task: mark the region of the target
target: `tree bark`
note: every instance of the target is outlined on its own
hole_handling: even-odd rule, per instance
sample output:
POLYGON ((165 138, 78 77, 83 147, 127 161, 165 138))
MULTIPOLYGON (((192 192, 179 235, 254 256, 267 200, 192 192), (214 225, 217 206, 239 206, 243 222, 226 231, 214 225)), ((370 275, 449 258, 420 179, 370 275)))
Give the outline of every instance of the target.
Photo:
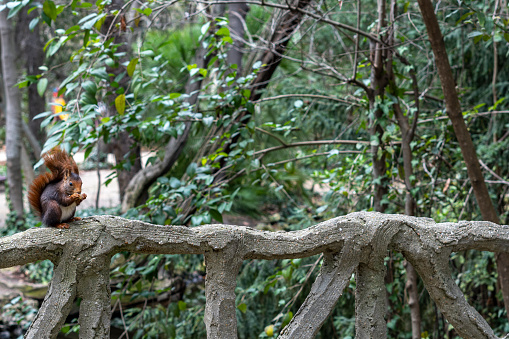
POLYGON ((327 318, 332 312, 339 298, 342 294, 357 266, 359 264, 360 256, 358 249, 352 246, 344 246, 340 253, 325 252, 321 269, 306 299, 290 322, 280 334, 278 338, 282 339, 297 338, 314 338, 327 318))
MULTIPOLYGON (((310 4, 311 0, 296 0, 289 6, 297 10, 286 10, 275 24, 266 50, 258 60, 265 66, 259 70, 255 78, 250 84, 251 92, 249 100, 254 102, 260 99, 263 94, 263 90, 269 85, 271 79, 282 60, 292 36, 296 31, 302 21, 304 14, 299 11, 305 8, 310 4)), ((225 153, 229 153, 232 145, 237 143, 240 136, 238 133, 236 136, 222 145, 225 153)), ((246 119, 247 111, 243 111, 237 115, 235 122, 242 122, 246 125, 250 119, 246 119)), ((222 181, 226 175, 224 172, 220 172, 215 178, 215 182, 222 181)))
MULTIPOLYGON (((435 61, 440 79, 445 101, 447 113, 451 122, 463 156, 466 165, 469 178, 483 219, 489 221, 499 224, 501 223, 490 197, 481 169, 477 156, 476 151, 469 132, 464 121, 453 75, 449 62, 447 53, 440 28, 434 10, 433 6, 430 0, 418 0, 419 5, 428 33, 430 43, 435 57, 435 61)), ((502 289, 505 307, 507 311, 507 316, 509 320, 509 253, 499 253, 497 256, 497 267, 502 289)))
MULTIPOLYGON (((287 10, 282 16, 274 30, 267 46, 268 49, 259 60, 265 67, 261 69, 254 80, 251 85, 252 89, 250 100, 255 101, 260 99, 271 78, 282 60, 288 44, 301 22, 304 15, 299 11, 287 10)), ((304 9, 310 4, 311 0, 298 0, 289 6, 298 9, 304 9)))
POLYGON ((231 4, 229 4, 229 8, 228 12, 230 31, 233 41, 233 45, 228 51, 227 60, 229 64, 233 64, 237 65, 237 76, 241 76, 244 75, 243 70, 243 65, 242 60, 244 53, 243 51, 244 43, 243 41, 245 32, 245 18, 249 9, 249 8, 246 2, 233 0, 231 4))
POLYGON ((21 115, 19 89, 14 85, 17 83, 16 50, 14 43, 14 35, 11 23, 7 18, 7 9, 0 12, 0 23, 2 68, 6 106, 5 104, 6 118, 6 146, 7 168, 7 177, 9 189, 9 194, 13 209, 16 213, 18 218, 23 218, 23 201, 22 182, 21 159, 21 115))
MULTIPOLYGON (((382 140, 383 130, 379 122, 383 115, 383 111, 375 106, 377 98, 383 100, 385 89, 388 83, 386 64, 387 58, 385 46, 378 42, 370 42, 371 49, 370 53, 371 57, 371 86, 368 93, 369 107, 373 116, 370 120, 370 132, 372 141, 371 150, 372 155, 374 191, 373 198, 373 209, 378 212, 384 212, 387 206, 382 200, 388 193, 387 185, 388 185, 386 174, 386 158, 382 140)), ((377 33, 381 39, 380 35, 385 27, 385 17, 386 13, 385 6, 385 0, 378 0, 378 20, 377 33)))
MULTIPOLYGON (((412 163, 413 157, 411 143, 413 141, 420 111, 418 83, 413 67, 410 72, 413 87, 415 114, 411 125, 409 119, 410 109, 405 116, 398 101, 393 106, 394 114, 401 131, 404 175, 404 181, 406 189, 405 200, 405 214, 409 216, 415 216, 416 206, 415 200, 412 195, 413 184, 411 178, 413 175, 413 168, 412 163)), ((421 339, 421 317, 419 301, 418 284, 418 275, 411 263, 405 260, 404 265, 406 272, 406 278, 405 289, 407 297, 407 303, 410 309, 411 324, 412 332, 412 339, 421 339)), ((397 13, 397 7, 396 0, 391 0, 390 16, 391 20, 390 41, 390 46, 394 46, 395 20, 397 13)), ((395 93, 397 89, 395 76, 391 68, 391 72, 389 75, 392 92, 395 93)))
MULTIPOLYGON (((40 36, 40 25, 35 25, 32 31, 28 28, 31 20, 37 16, 37 11, 33 11, 28 15, 26 9, 22 9, 19 13, 19 21, 16 26, 16 32, 17 40, 20 44, 21 57, 24 58, 27 75, 36 75, 40 73, 39 67, 44 64, 45 55, 43 49, 44 46, 40 36)), ((33 118, 40 113, 46 111, 46 104, 45 97, 38 94, 37 88, 37 84, 34 83, 27 87, 28 93, 28 124, 33 137, 37 140, 40 145, 44 144, 46 136, 40 126, 42 119, 33 120, 33 118)), ((40 155, 35 148, 34 151, 37 158, 40 155)))
MULTIPOLYGON (((413 174, 412 159, 413 159, 412 150, 410 145, 414 135, 414 130, 418 116, 419 104, 419 99, 417 94, 414 100, 416 100, 417 112, 414 118, 413 127, 408 123, 408 116, 404 115, 399 104, 394 104, 394 110, 396 118, 402 134, 402 146, 404 173, 404 179, 406 188, 405 203, 405 214, 411 216, 415 216, 415 201, 411 193, 413 186, 411 179, 410 179, 413 174)), ((409 306, 411 315, 412 335, 412 339, 421 339, 421 318, 419 302, 419 296, 417 287, 418 277, 416 272, 411 263, 405 260, 404 264, 406 271, 407 280, 405 285, 405 289, 407 294, 407 302, 409 306)))
POLYGON ((205 253, 206 274, 205 287, 206 302, 204 320, 207 330, 207 338, 211 338, 238 339, 236 318, 235 291, 238 273, 243 262, 243 258, 238 254, 236 246, 231 246, 225 250, 218 250, 205 253))

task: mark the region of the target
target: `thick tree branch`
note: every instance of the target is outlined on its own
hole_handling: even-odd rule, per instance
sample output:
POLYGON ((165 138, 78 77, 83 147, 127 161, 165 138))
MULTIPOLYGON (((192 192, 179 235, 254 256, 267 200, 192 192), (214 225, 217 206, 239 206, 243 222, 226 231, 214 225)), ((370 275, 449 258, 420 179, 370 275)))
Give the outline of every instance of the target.
MULTIPOLYGON (((497 223, 501 223, 499 217, 492 201, 486 185, 473 142, 464 120, 460 103, 456 89, 456 86, 442 34, 434 10, 433 5, 430 0, 418 0, 419 5, 433 51, 446 105, 446 110, 451 122, 462 153, 477 203, 483 219, 497 223)), ((497 257, 497 265, 504 302, 506 310, 509 310, 509 254, 505 253, 500 253, 497 257)), ((509 311, 506 316, 509 318, 509 311)))

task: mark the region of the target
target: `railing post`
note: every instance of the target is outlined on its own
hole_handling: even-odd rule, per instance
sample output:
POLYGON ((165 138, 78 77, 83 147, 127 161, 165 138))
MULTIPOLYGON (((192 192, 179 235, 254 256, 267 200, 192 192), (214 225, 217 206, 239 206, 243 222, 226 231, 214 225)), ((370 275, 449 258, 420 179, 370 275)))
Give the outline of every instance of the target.
POLYGON ((353 248, 352 243, 344 246, 340 253, 324 252, 323 264, 319 274, 312 286, 311 290, 303 303, 291 321, 282 332, 279 338, 283 339, 290 338, 314 338, 323 324, 329 316, 350 279, 360 259, 360 251, 353 248))
POLYGON ((386 299, 385 274, 384 257, 373 258, 369 264, 363 263, 359 264, 356 275, 356 285, 355 298, 356 302, 355 309, 356 318, 355 322, 356 338, 361 339, 378 339, 387 338, 387 326, 385 318, 387 311, 386 299))
POLYGON ((206 273, 205 287, 206 303, 204 321, 206 326, 208 339, 237 339, 237 327, 235 297, 236 279, 243 260, 243 256, 236 252, 233 247, 229 247, 223 250, 205 253, 206 273))
POLYGON ((96 339, 110 339, 110 333, 111 304, 110 281, 109 279, 111 255, 104 255, 95 258, 91 257, 85 263, 83 272, 79 272, 78 287, 77 295, 81 298, 79 318, 80 330, 79 337, 85 339, 93 338, 96 339))
POLYGON ((25 339, 51 339, 56 338, 62 327, 75 299, 77 282, 77 263, 75 259, 74 252, 67 247, 54 269, 54 273, 48 291, 42 304, 34 320, 25 335, 25 339))

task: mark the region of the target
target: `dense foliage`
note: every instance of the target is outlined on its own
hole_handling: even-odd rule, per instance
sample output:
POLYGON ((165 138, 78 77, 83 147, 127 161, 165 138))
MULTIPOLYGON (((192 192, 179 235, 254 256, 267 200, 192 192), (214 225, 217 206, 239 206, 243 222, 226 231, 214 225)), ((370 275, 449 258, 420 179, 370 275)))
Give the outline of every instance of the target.
MULTIPOLYGON (((35 85, 42 96, 55 86, 68 102, 62 114, 69 114, 69 119, 56 121, 50 110, 37 116, 48 135, 43 152, 59 144, 71 151, 84 150, 87 158, 100 143, 108 144, 126 132, 136 145, 153 152, 146 166, 155 165, 163 160, 169 143, 183 139, 178 157, 124 215, 160 224, 200 225, 215 222, 244 222, 268 230, 296 230, 348 212, 374 209, 374 184, 386 185, 387 191, 382 200, 386 213, 405 213, 405 195, 408 189, 416 204, 415 215, 431 217, 438 221, 481 220, 455 134, 445 113, 444 99, 419 9, 413 1, 391 1, 394 11, 376 37, 385 41, 392 77, 383 95, 369 97, 374 74, 370 37, 379 23, 376 2, 313 1, 300 12, 303 16, 292 35, 281 38, 276 44, 286 43, 280 63, 268 83, 255 83, 268 66, 262 62, 275 46, 270 42, 288 5, 286 1, 251 3, 248 12, 226 12, 225 5, 173 1, 123 2, 109 1, 61 3, 47 0, 41 4, 22 1, 4 4, 13 19, 20 10, 38 13, 29 26, 40 25, 48 39, 45 48, 47 63, 38 75, 24 78, 19 87, 35 85), (416 128, 411 147, 413 153, 411 187, 406 186, 402 154, 402 133, 395 114, 396 104, 416 128), (385 156, 386 171, 382 177, 373 177, 373 145, 378 158, 385 156), (242 16, 242 37, 231 26, 234 16, 242 16), (229 63, 235 53, 242 57, 242 64, 229 63), (376 124, 384 131, 380 135, 372 134, 376 124)), ((482 164, 492 199, 504 224, 509 224, 509 120, 507 100, 508 7, 501 2, 441 1, 436 8, 467 123, 482 164)), ((113 325, 128 330, 134 338, 204 338, 203 258, 195 256, 141 256, 124 253, 112 259, 113 325)), ((237 300, 240 338, 271 337, 285 327, 304 299, 320 267, 321 257, 293 260, 244 262, 238 281, 237 300)), ((451 260, 459 287, 499 334, 509 331, 492 253, 455 253, 451 260)), ((409 309, 406 303, 404 259, 399 255, 387 255, 388 325, 390 338, 411 338, 409 309)), ((318 337, 322 338, 354 338, 354 278, 318 337)), ((423 337, 453 338, 453 332, 419 283, 423 337)), ((133 150, 113 170, 130 170, 137 155, 133 150)), ((63 330, 72 331, 72 323, 63 330)))

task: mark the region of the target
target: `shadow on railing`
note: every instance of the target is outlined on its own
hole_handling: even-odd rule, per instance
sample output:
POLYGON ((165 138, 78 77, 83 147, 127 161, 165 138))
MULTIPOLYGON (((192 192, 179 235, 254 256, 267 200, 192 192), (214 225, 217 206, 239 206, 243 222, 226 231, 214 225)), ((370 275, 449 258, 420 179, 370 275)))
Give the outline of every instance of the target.
POLYGON ((356 273, 356 338, 385 338, 387 330, 384 318, 386 303, 384 279, 385 272, 384 259, 389 249, 401 252, 419 273, 430 295, 449 322, 463 338, 497 338, 490 327, 477 311, 467 303, 463 294, 453 280, 449 266, 450 252, 472 249, 500 252, 509 252, 509 227, 486 222, 434 223, 433 219, 360 212, 332 219, 303 230, 290 232, 266 232, 245 227, 215 224, 192 228, 180 226, 161 226, 110 216, 91 217, 72 224, 70 229, 36 228, 7 237, 0 238, 0 269, 47 259, 55 263, 54 275, 47 294, 35 319, 26 334, 26 338, 56 338, 76 297, 82 298, 79 311, 80 338, 109 338, 111 308, 109 282, 110 257, 121 251, 156 254, 204 254, 206 265, 206 305, 204 318, 208 338, 237 338, 235 297, 236 277, 244 259, 275 259, 308 257, 320 253, 324 254, 323 266, 307 298, 279 338, 313 338, 329 315, 353 273, 356 273))

